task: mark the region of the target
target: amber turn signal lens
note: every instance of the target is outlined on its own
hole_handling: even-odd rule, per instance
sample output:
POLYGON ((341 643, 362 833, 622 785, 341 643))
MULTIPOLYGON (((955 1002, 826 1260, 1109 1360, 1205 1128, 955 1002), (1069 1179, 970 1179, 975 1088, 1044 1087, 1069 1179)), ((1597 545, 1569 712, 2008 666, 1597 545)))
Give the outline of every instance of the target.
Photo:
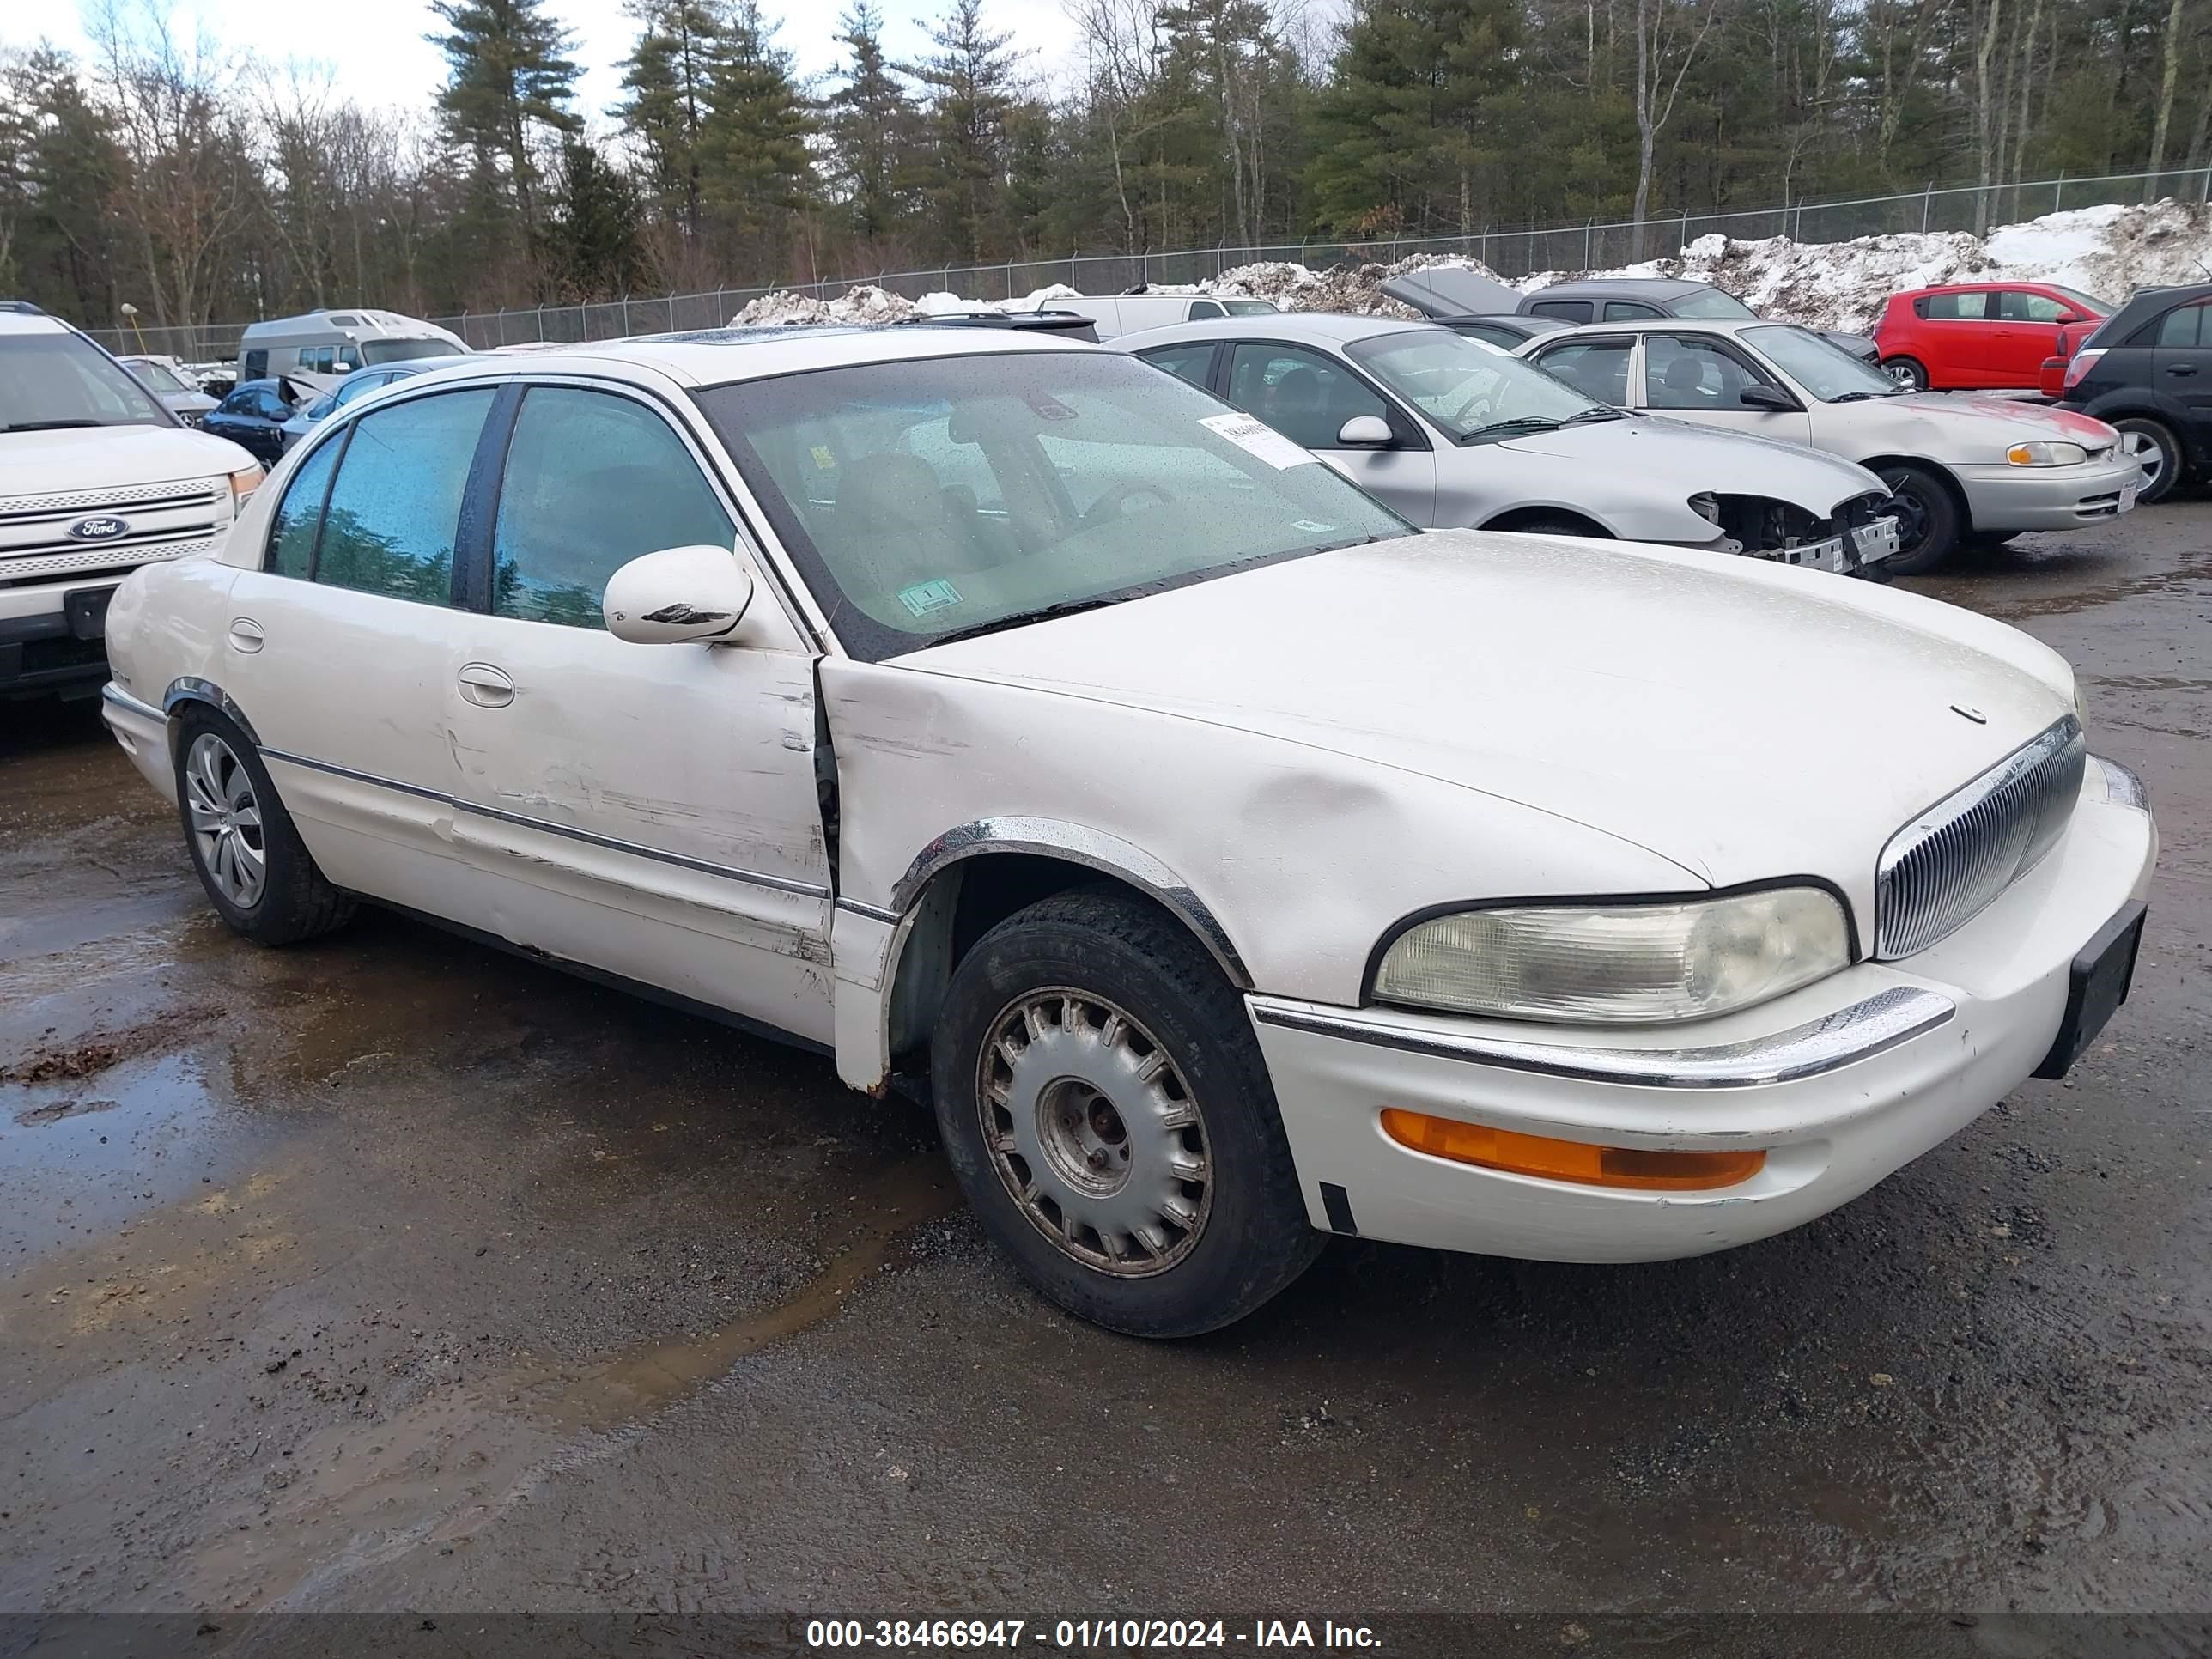
POLYGON ((1693 1190, 1716 1188, 1740 1183, 1759 1172, 1766 1159, 1764 1149, 1715 1152, 1684 1152, 1618 1148, 1525 1134, 1389 1108, 1381 1114, 1384 1132, 1397 1143, 1433 1156, 1485 1168, 1583 1184, 1647 1190, 1693 1190))

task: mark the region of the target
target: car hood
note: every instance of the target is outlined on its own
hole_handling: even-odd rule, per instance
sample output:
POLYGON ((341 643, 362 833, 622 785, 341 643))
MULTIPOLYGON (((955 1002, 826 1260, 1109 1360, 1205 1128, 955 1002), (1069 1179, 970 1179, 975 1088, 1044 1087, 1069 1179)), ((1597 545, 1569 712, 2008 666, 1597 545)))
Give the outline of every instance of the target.
POLYGON ((0 432, 0 495, 46 495, 217 477, 251 465, 253 458, 234 443, 198 431, 148 425, 71 428, 46 431, 0 432))
POLYGON ((1856 464, 1807 447, 1653 416, 1633 416, 1504 440, 1492 446, 1463 446, 1461 455, 1480 456, 1487 447, 1571 461, 1579 467, 1601 466, 1680 486, 1675 500, 1700 490, 1778 497, 1825 519, 1844 501, 1865 495, 1889 493, 1879 478, 1856 464))
MULTIPOLYGON (((1251 732, 1437 779, 1589 825, 1657 854, 1716 886, 1807 872, 1836 882, 1869 916, 1878 850, 1898 827, 2070 712, 2073 676, 2056 653, 2018 631, 1962 610, 1873 584, 1737 559, 1627 544, 1449 530, 1306 557, 1088 612, 927 649, 897 659, 900 666, 1027 686, 1251 732)), ((1132 756, 1126 787, 1146 787, 1142 756, 1132 756)), ((1041 763, 1054 748, 1044 726, 1031 759, 1041 763)))
POLYGON ((1838 417, 1883 452, 1925 454, 1937 460, 1966 464, 2002 465, 2011 445, 2029 441, 2063 441, 2094 449, 2117 443, 2118 433, 2103 422, 2085 415, 2020 399, 1923 392, 1870 399, 1864 402, 1816 405, 1816 421, 1824 425, 1838 417))

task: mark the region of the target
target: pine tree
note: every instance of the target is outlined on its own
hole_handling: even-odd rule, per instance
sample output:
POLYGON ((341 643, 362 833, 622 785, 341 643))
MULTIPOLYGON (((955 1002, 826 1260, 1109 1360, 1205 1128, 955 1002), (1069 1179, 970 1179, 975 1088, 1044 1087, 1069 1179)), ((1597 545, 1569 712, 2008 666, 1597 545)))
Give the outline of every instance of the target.
POLYGON ((579 119, 568 109, 580 68, 566 56, 572 41, 565 30, 542 9, 544 0, 433 0, 433 9, 451 32, 428 37, 447 56, 449 78, 437 101, 447 141, 471 152, 480 173, 504 161, 506 183, 521 227, 528 234, 538 226, 538 172, 532 154, 532 138, 539 129, 564 134, 580 130, 579 119))
POLYGON ((652 188, 662 213, 693 236, 700 231, 702 205, 702 141, 712 104, 714 82, 730 55, 729 32, 719 12, 702 0, 631 0, 628 12, 642 25, 640 38, 623 66, 624 100, 612 112, 638 141, 646 156, 652 188))
POLYGON ((758 274, 779 274, 795 215, 812 204, 816 195, 814 171, 807 142, 813 125, 806 101, 795 82, 790 57, 770 40, 773 25, 763 17, 757 0, 744 0, 729 15, 727 52, 713 81, 710 114, 702 137, 702 194, 720 229, 737 239, 732 258, 758 274))
POLYGON ((827 132, 847 222, 853 234, 866 241, 878 241, 896 231, 906 216, 912 193, 906 156, 915 140, 918 112, 885 56, 880 36, 881 17, 871 0, 859 0, 843 16, 838 41, 849 53, 839 73, 842 82, 827 100, 827 132))
POLYGON ((564 139, 544 241, 555 276, 567 293, 584 301, 624 295, 652 285, 654 272, 641 237, 642 210, 633 181, 607 161, 588 141, 573 136, 564 139))
POLYGON ((979 262, 996 249, 1000 230, 1000 195, 1008 169, 1007 124, 1016 102, 1014 76, 1017 57, 1006 49, 1012 35, 985 27, 980 0, 953 0, 952 9, 931 33, 938 52, 918 64, 900 67, 929 89, 923 126, 927 151, 924 190, 934 224, 953 256, 979 262))

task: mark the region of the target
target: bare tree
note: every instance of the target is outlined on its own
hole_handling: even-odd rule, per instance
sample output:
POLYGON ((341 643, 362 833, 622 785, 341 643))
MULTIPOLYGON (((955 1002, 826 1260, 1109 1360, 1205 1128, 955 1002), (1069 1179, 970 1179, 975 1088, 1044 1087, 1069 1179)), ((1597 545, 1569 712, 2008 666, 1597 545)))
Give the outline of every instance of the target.
POLYGON ((1644 221, 1649 205, 1657 137, 1671 119, 1684 81, 1724 8, 1725 0, 1637 0, 1634 26, 1636 49, 1635 112, 1638 134, 1638 161, 1634 204, 1636 258, 1644 258, 1646 233, 1644 221))
MULTIPOLYGON (((2163 40, 2162 76, 2148 166, 2148 172, 2154 176, 2163 169, 2181 58, 2184 0, 2171 0, 2163 40)), ((2154 199, 2158 191, 2156 176, 2146 180, 2142 199, 2147 202, 2154 199)), ((2200 97, 2207 95, 2200 87, 2200 97)))

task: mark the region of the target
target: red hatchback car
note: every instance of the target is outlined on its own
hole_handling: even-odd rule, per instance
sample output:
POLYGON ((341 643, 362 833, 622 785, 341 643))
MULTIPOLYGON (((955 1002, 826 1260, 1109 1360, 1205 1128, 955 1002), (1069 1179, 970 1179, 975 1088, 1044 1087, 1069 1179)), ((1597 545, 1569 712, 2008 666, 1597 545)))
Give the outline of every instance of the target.
POLYGON ((2112 308, 2106 301, 2074 289, 2044 283, 1990 283, 1932 287, 1905 291, 1892 296, 1874 332, 1883 368, 1901 385, 1913 390, 2039 389, 2045 361, 2069 356, 2112 308))

